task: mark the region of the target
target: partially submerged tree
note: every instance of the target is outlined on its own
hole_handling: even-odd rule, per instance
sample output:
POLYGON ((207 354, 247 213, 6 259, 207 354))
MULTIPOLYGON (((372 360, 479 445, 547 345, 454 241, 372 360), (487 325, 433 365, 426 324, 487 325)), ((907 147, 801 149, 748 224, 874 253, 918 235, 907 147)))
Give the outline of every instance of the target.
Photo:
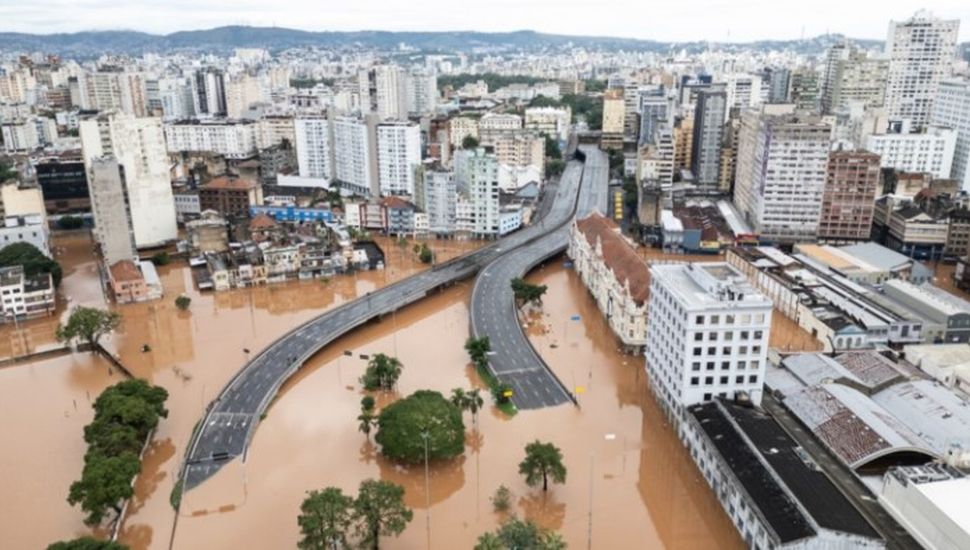
POLYGON ((403 369, 403 365, 397 358, 388 356, 382 353, 377 353, 370 360, 364 374, 360 380, 366 390, 372 391, 379 389, 391 391, 399 378, 403 369))
POLYGON ((552 531, 544 529, 529 520, 522 520, 512 517, 501 525, 496 531, 484 533, 479 538, 474 550, 518 550, 522 549, 537 550, 562 550, 566 549, 566 544, 560 535, 552 531))
POLYGON ((17 242, 0 248, 0 267, 14 266, 18 265, 23 267, 25 275, 29 277, 44 273, 49 273, 55 286, 59 285, 62 278, 62 268, 56 261, 47 256, 31 243, 25 242, 17 242))
POLYGON ((374 441, 380 444, 382 454, 398 462, 414 464, 424 460, 426 447, 423 434, 427 434, 427 445, 428 457, 432 459, 447 459, 459 455, 464 451, 465 433, 460 409, 443 397, 440 393, 427 390, 421 390, 384 408, 379 415, 378 423, 379 429, 374 441))
POLYGON ((405 489, 399 485, 381 480, 365 480, 359 486, 358 495, 353 504, 354 516, 357 521, 357 532, 361 539, 362 546, 366 548, 379 549, 379 540, 381 536, 398 536, 413 518, 413 512, 405 506, 403 498, 405 489))
POLYGON ((531 303, 538 304, 542 304, 542 297, 545 293, 547 289, 547 285, 537 285, 529 283, 520 278, 513 278, 510 284, 513 291, 516 303, 520 306, 531 303))
POLYGON ((311 491, 301 504, 301 513, 298 518, 298 522, 302 536, 297 547, 304 550, 336 550, 347 547, 347 537, 353 523, 353 498, 344 495, 339 488, 329 487, 321 491, 311 491))
POLYGON ((81 306, 77 306, 71 312, 66 323, 59 326, 56 332, 56 338, 60 341, 66 343, 78 341, 96 347, 103 336, 118 328, 122 317, 116 312, 81 306))
POLYGON ((550 443, 543 443, 537 440, 525 446, 526 456, 519 466, 519 473, 524 475, 527 484, 534 487, 541 483, 543 491, 548 490, 548 482, 550 477, 556 483, 565 483, 567 471, 562 462, 562 454, 559 448, 550 443))
POLYGON ((490 341, 487 335, 479 338, 470 337, 466 340, 465 349, 474 363, 479 367, 484 367, 488 361, 488 354, 491 350, 490 341))
POLYGON ((50 544, 46 550, 128 550, 128 546, 115 542, 107 540, 99 540, 88 536, 66 541, 62 541, 50 544))
POLYGON ((178 309, 182 311, 186 310, 190 307, 191 303, 191 298, 185 295, 179 295, 175 300, 175 304, 178 309))

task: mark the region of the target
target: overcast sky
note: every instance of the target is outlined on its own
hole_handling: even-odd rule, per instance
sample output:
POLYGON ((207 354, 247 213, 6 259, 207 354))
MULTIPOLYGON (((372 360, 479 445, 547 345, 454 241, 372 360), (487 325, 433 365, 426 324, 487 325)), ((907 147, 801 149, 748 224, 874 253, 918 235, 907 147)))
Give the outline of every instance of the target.
POLYGON ((491 0, 479 1, 455 0, 0 0, 0 31, 40 33, 128 29, 157 33, 208 28, 232 24, 288 27, 309 30, 455 30, 501 31, 529 29, 550 33, 617 36, 674 41, 699 40, 734 41, 807 37, 831 31, 854 37, 884 39, 889 19, 905 19, 918 9, 927 8, 940 17, 961 19, 961 41, 970 36, 970 0, 933 0, 929 3, 905 0, 491 0))

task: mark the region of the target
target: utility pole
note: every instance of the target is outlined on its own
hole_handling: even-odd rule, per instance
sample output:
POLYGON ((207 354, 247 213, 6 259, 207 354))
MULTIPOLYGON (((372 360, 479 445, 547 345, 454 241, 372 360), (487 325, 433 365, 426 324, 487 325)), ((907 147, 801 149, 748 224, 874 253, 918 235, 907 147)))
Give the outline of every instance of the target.
POLYGON ((594 453, 590 452, 590 465, 589 480, 588 529, 588 539, 587 544, 588 550, 592 550, 592 537, 593 515, 593 493, 594 471, 594 453))
POLYGON ((429 471, 429 432, 425 431, 421 433, 421 435, 424 441, 425 451, 425 482, 426 504, 426 523, 427 541, 428 549, 430 550, 431 546, 430 510, 430 494, 429 471))

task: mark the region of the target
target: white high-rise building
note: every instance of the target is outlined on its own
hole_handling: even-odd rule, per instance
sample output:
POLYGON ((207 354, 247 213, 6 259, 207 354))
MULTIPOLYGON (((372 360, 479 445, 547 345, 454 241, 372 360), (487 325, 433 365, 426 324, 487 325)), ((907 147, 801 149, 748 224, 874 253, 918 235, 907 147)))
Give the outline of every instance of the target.
POLYGON ((821 106, 824 113, 833 113, 845 108, 852 102, 858 102, 867 107, 881 108, 884 104, 889 62, 888 58, 871 56, 850 43, 846 42, 832 47, 827 54, 825 76, 821 93, 821 106))
POLYGON ((88 179, 92 213, 95 224, 93 232, 107 266, 111 266, 120 261, 131 261, 137 258, 130 208, 127 199, 125 170, 115 158, 110 155, 88 159, 88 179))
POLYGON ((917 134, 901 132, 869 135, 866 140, 866 149, 881 156, 880 166, 907 172, 931 174, 934 178, 950 178, 957 138, 957 133, 954 129, 929 126, 924 133, 917 134))
POLYGON ((295 119, 294 124, 296 143, 297 163, 300 176, 312 178, 323 178, 328 180, 333 177, 332 167, 331 127, 330 122, 326 116, 306 116, 295 119))
POLYGON ((110 113, 80 121, 80 134, 86 168, 91 171, 91 160, 111 154, 124 169, 124 178, 136 247, 141 248, 157 246, 173 241, 177 238, 176 213, 171 185, 168 154, 164 132, 160 118, 140 118, 118 113, 110 113))
POLYGON ((714 263, 655 264, 650 267, 651 283, 648 303, 645 360, 649 383, 662 406, 679 426, 684 418, 686 407, 718 397, 733 398, 744 394, 756 405, 761 403, 773 304, 748 283, 743 274, 727 263, 714 263))
POLYGON ((158 80, 158 95, 162 110, 164 120, 178 120, 192 118, 195 114, 195 105, 191 81, 185 78, 163 78, 158 80))
POLYGON ((383 120, 393 119, 398 120, 406 120, 408 113, 408 74, 403 68, 392 65, 380 65, 368 70, 363 70, 358 73, 359 94, 361 99, 361 111, 365 113, 371 112, 376 114, 383 120))
POLYGON ((816 117, 796 117, 792 115, 771 115, 752 109, 743 114, 739 134, 734 202, 740 211, 757 232, 767 239, 784 242, 811 241, 816 237, 826 179, 831 136, 831 127, 816 117))
POLYGON ((236 159, 245 159, 258 153, 258 137, 259 125, 253 121, 235 121, 223 119, 182 120, 165 124, 164 129, 168 150, 174 152, 209 152, 236 159))
POLYGON ((468 230, 481 238, 496 238, 499 233, 500 203, 500 190, 498 172, 498 162, 494 155, 486 154, 484 147, 473 150, 461 150, 456 153, 454 161, 456 186, 459 192, 466 200, 456 205, 456 214, 459 220, 459 228, 468 230))
POLYGON ((342 185, 356 193, 366 195, 374 195, 379 191, 376 185, 377 179, 375 172, 372 168, 375 152, 371 146, 368 125, 365 121, 355 117, 345 116, 335 117, 333 124, 334 176, 342 185))
POLYGON ((970 191, 970 80, 962 79, 951 79, 941 82, 933 107, 931 118, 931 124, 952 128, 957 132, 950 177, 959 181, 963 191, 970 191))
POLYGON ((959 20, 943 20, 933 17, 929 12, 919 11, 912 18, 901 22, 891 21, 886 44, 886 52, 890 59, 886 96, 886 106, 890 120, 910 120, 915 131, 928 125, 933 102, 941 80, 949 75, 956 52, 959 24, 959 20))
POLYGON ((270 98, 268 83, 259 77, 243 73, 244 74, 233 75, 226 84, 225 91, 227 116, 231 118, 241 118, 253 105, 263 102, 268 102, 270 98))
POLYGON ((408 76, 408 83, 407 87, 408 95, 408 111, 410 115, 417 116, 428 114, 433 114, 437 107, 438 90, 437 89, 437 75, 433 70, 425 69, 414 69, 408 76))
POLYGON ((453 172, 442 170, 426 170, 423 175, 423 192, 419 205, 428 215, 428 231, 435 235, 450 235, 456 230, 457 214, 456 210, 457 202, 457 188, 453 172))
POLYGON ((420 128, 417 124, 408 122, 385 122, 377 125, 377 155, 379 186, 382 195, 413 195, 415 187, 415 171, 421 162, 421 147, 420 128))

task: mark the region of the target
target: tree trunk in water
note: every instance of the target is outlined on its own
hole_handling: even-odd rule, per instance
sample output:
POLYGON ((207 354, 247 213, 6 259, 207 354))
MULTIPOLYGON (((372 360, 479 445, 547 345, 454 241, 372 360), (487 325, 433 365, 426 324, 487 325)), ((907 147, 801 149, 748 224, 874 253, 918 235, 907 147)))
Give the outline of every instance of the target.
POLYGON ((545 472, 543 472, 543 490, 544 492, 547 491, 547 476, 545 472))

